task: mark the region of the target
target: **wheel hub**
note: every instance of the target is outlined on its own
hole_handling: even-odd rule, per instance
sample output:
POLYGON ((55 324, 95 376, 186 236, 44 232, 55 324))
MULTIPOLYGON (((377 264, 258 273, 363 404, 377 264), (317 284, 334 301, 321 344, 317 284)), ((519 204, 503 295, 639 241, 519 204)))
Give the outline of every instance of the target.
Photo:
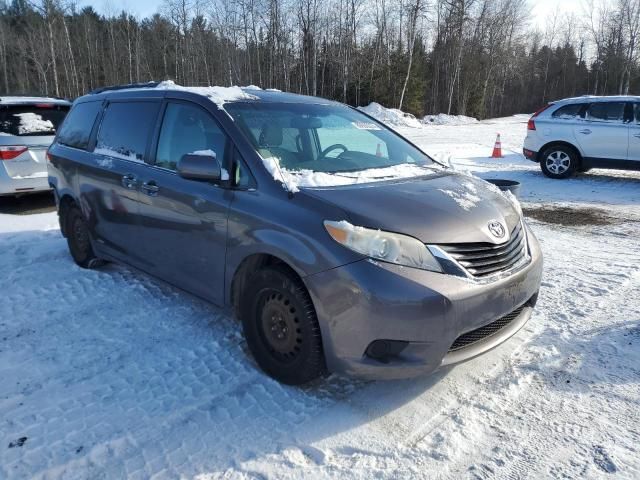
POLYGON ((570 166, 571 160, 568 154, 563 151, 554 151, 547 156, 546 161, 546 165, 548 170, 553 173, 559 175, 564 173, 568 170, 570 166))
POLYGON ((295 357, 299 351, 302 337, 295 311, 289 300, 282 294, 275 292, 271 292, 263 297, 260 319, 263 333, 267 345, 271 352, 284 359, 291 359, 295 357))

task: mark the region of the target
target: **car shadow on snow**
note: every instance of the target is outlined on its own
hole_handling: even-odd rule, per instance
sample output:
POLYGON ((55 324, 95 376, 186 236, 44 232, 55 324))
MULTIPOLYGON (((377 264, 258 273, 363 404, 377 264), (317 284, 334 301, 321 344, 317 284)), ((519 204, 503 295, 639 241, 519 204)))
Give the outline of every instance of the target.
MULTIPOLYGON (((76 267, 67 251, 66 242, 57 230, 0 234, 0 261, 10 273, 0 280, 4 300, 0 308, 0 362, 12 373, 0 388, 0 397, 10 399, 0 405, 0 431, 9 439, 29 438, 10 451, 20 450, 44 469, 58 466, 71 476, 97 468, 118 476, 133 473, 125 465, 142 464, 146 477, 163 470, 176 477, 236 468, 243 462, 292 449, 319 463, 324 456, 309 444, 377 422, 386 427, 390 441, 403 441, 407 423, 439 413, 451 392, 446 380, 451 370, 446 368, 428 377, 402 381, 372 382, 333 376, 299 388, 282 385, 262 373, 249 354, 238 323, 227 312, 163 282, 114 263, 92 271, 76 267), (394 424, 399 428, 386 423, 393 413, 425 394, 431 399, 394 424), (153 467, 143 460, 157 457, 153 467), (38 426, 56 424, 57 428, 43 429, 38 426)), ((34 468, 16 456, 13 473, 31 477, 34 468)))
POLYGON ((25 215, 31 214, 51 212, 56 210, 54 195, 50 192, 24 195, 16 197, 12 196, 0 196, 0 214, 25 215))

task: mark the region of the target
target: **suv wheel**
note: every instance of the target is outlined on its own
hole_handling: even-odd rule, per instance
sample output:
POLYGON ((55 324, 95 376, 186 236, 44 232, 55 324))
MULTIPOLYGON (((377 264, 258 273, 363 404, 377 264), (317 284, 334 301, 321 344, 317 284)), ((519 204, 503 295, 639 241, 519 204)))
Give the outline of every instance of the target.
POLYGON ((320 377, 326 371, 320 331, 311 298, 300 280, 284 268, 269 267, 258 271, 248 282, 241 300, 240 314, 247 343, 256 361, 263 371, 280 382, 292 385, 299 385, 320 377))
POLYGON ((544 151, 541 157, 540 164, 543 173, 550 178, 561 179, 571 177, 578 168, 579 159, 575 151, 569 147, 563 146, 552 146, 544 151))
POLYGON ((95 255, 91 243, 89 230, 86 222, 79 208, 76 205, 66 208, 63 220, 65 224, 65 230, 69 251, 76 264, 83 268, 95 268, 105 263, 95 255))

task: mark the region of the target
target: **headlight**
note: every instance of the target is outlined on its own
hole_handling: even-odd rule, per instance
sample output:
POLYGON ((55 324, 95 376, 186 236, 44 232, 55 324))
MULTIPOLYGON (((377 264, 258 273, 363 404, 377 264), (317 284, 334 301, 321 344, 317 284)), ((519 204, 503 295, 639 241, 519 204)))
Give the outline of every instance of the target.
POLYGON ((442 272, 442 268, 424 244, 413 237, 377 230, 368 229, 363 227, 356 227, 345 221, 324 221, 324 225, 327 231, 335 241, 354 251, 372 258, 400 265, 438 272, 442 272))

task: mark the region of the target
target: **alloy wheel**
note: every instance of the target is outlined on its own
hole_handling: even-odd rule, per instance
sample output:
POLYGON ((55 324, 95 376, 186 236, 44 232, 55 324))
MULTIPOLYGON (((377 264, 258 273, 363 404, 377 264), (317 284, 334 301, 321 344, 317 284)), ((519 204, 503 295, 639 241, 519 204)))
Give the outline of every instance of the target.
POLYGON ((552 173, 557 175, 561 175, 565 173, 570 168, 571 162, 571 158, 567 153, 563 151, 558 150, 550 153, 547 157, 545 162, 548 170, 552 173))

